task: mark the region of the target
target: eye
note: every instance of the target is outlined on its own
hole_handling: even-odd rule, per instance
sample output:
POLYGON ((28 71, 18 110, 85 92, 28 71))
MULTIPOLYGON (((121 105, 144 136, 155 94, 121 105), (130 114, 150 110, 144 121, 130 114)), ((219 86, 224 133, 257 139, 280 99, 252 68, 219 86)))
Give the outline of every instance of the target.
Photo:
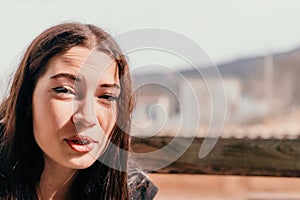
POLYGON ((118 100, 118 97, 113 95, 106 94, 104 95, 98 96, 98 98, 103 99, 109 101, 114 101, 118 100))
POLYGON ((58 93, 59 94, 76 95, 75 94, 75 93, 73 89, 62 86, 57 87, 53 88, 52 88, 54 92, 58 93))

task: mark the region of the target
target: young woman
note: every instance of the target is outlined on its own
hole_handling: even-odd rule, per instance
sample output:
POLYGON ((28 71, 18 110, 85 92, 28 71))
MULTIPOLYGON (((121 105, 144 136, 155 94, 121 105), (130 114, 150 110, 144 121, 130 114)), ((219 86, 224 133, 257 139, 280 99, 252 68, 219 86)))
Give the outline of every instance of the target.
POLYGON ((111 36, 96 26, 77 23, 64 23, 50 28, 39 35, 30 45, 24 55, 14 77, 9 95, 0 108, 0 199, 16 199, 20 200, 37 199, 111 199, 122 200, 129 199, 131 195, 128 184, 127 163, 127 153, 129 146, 130 114, 132 110, 132 95, 128 64, 120 49, 111 36))

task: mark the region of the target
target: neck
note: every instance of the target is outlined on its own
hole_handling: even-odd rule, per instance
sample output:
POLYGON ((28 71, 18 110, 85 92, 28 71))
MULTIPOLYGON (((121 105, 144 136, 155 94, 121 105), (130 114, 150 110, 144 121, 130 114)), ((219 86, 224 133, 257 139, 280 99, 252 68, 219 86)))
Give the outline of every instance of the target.
POLYGON ((70 199, 72 194, 71 187, 73 181, 77 174, 78 170, 66 168, 55 163, 49 159, 45 158, 45 164, 43 172, 41 176, 40 181, 38 193, 39 199, 43 200, 47 199, 51 200, 62 199, 70 199))

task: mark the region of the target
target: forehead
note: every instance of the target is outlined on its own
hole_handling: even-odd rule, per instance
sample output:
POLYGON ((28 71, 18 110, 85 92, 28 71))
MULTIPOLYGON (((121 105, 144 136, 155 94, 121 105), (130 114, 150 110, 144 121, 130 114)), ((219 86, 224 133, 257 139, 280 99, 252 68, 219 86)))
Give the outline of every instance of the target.
POLYGON ((61 55, 54 57, 50 62, 48 68, 49 72, 53 74, 65 72, 66 73, 71 73, 75 75, 79 78, 84 78, 88 80, 93 80, 98 79, 110 81, 116 81, 118 78, 118 70, 116 62, 109 56, 105 53, 81 47, 73 47, 65 53, 61 55))

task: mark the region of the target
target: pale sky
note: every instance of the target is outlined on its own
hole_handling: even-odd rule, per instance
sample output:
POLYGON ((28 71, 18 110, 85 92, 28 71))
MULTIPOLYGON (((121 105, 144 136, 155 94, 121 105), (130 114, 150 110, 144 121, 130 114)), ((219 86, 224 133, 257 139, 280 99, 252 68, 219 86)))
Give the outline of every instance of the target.
MULTIPOLYGON (((113 0, 108 1, 92 0, 79 1, 69 0, 64 1, 60 0, 0 0, 0 20, 1 26, 0 37, 1 49, 0 72, 1 77, 17 65, 22 52, 35 36, 45 29, 60 22, 77 20, 86 23, 93 23, 102 27, 113 35, 140 28, 149 27, 154 27, 176 31, 188 37, 193 40, 205 49, 210 58, 217 63, 225 62, 243 57, 249 57, 266 53, 286 51, 300 46, 300 1, 280 0, 224 0, 193 0, 189 1, 161 0, 142 1, 138 0, 117 1, 113 0)), ((137 58, 142 63, 145 56, 132 55, 133 63, 137 58)), ((155 63, 164 58, 163 56, 157 56, 155 63)), ((151 58, 147 58, 150 63, 151 58)))

